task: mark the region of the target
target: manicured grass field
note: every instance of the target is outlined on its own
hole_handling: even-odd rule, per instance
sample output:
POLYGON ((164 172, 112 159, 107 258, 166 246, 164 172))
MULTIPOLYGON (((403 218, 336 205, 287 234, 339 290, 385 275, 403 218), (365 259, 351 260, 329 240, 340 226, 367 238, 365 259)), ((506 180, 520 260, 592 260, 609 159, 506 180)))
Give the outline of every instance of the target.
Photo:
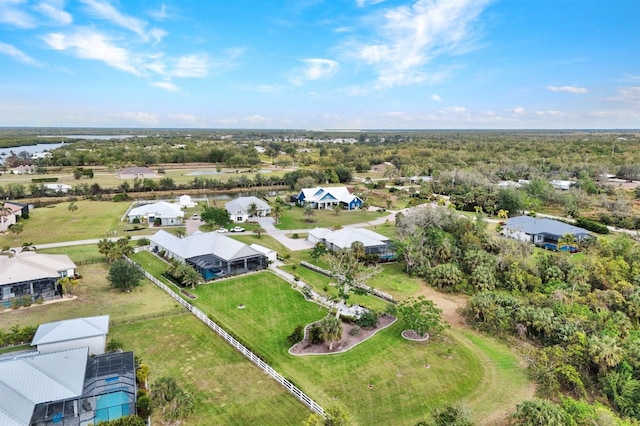
POLYGON ((290 208, 284 208, 282 214, 276 227, 281 230, 298 229, 312 229, 316 227, 328 227, 341 226, 358 223, 367 222, 389 214, 387 213, 362 211, 358 210, 350 211, 343 211, 336 215, 334 211, 330 210, 318 209, 314 210, 315 214, 312 218, 313 222, 307 222, 303 214, 305 210, 301 207, 294 206, 290 208))
MULTIPOLYGON (((109 338, 120 340, 124 345, 125 350, 134 350, 150 368, 150 383, 162 376, 173 376, 180 386, 192 393, 196 401, 196 411, 183 423, 189 425, 270 425, 301 424, 311 414, 305 407, 268 376, 256 367, 192 315, 185 314, 111 327, 109 338)), ((161 424, 160 417, 154 413, 154 424, 161 424)))
POLYGON ((93 239, 109 237, 118 237, 151 234, 157 231, 143 226, 141 230, 126 233, 124 229, 133 229, 133 225, 126 222, 121 222, 120 219, 131 203, 121 202, 80 200, 76 202, 78 209, 74 212, 69 211, 68 207, 69 203, 61 203, 31 210, 29 218, 18 222, 23 225, 23 232, 17 236, 9 231, 6 235, 0 235, 0 245, 19 246, 24 242, 31 242, 35 245, 39 244, 75 240, 93 239))
POLYGON ((29 325, 34 326, 48 322, 61 320, 70 318, 108 314, 112 320, 121 320, 140 316, 177 311, 179 305, 170 298, 160 289, 147 280, 142 280, 140 286, 127 293, 111 288, 106 278, 108 273, 109 265, 105 263, 96 263, 77 267, 77 271, 83 276, 75 292, 77 299, 62 299, 61 301, 12 310, 6 310, 0 313, 0 329, 6 329, 16 324, 23 326, 29 325))
POLYGON ((406 341, 400 335, 403 327, 397 323, 344 354, 299 357, 288 355, 286 337, 296 325, 303 324, 322 318, 326 311, 316 305, 306 301, 286 283, 271 273, 262 272, 198 287, 194 292, 199 296, 195 304, 222 325, 240 337, 284 375, 289 378, 323 406, 328 407, 339 405, 349 412, 356 424, 413 424, 425 418, 433 407, 449 402, 466 402, 477 414, 477 420, 482 421, 481 414, 503 404, 504 393, 485 387, 487 374, 492 373, 502 388, 514 394, 527 380, 524 370, 511 367, 518 363, 505 347, 493 342, 478 344, 460 333, 446 333, 443 338, 435 338, 426 344, 406 341))

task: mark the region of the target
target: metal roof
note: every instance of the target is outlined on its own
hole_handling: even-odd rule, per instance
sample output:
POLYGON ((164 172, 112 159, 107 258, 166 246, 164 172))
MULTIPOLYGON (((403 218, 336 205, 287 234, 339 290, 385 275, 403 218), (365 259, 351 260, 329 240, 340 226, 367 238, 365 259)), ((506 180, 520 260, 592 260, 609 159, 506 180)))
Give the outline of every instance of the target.
POLYGON ((184 259, 211 254, 223 260, 228 261, 262 254, 247 245, 217 232, 211 232, 205 233, 198 231, 190 236, 183 238, 179 238, 161 229, 151 237, 151 242, 156 244, 184 259))
POLYGON ((4 256, 0 256, 0 285, 9 284, 45 278, 59 278, 59 271, 65 271, 76 268, 76 266, 67 255, 54 255, 44 254, 28 251, 26 252, 16 253, 14 257, 4 256))
POLYGON ((253 196, 247 197, 239 197, 226 203, 225 208, 228 212, 232 214, 241 211, 248 213, 249 207, 251 204, 255 203, 259 211, 261 210, 266 211, 270 211, 270 206, 263 200, 257 197, 253 196))
MULTIPOLYGON (((325 187, 305 188, 301 190, 301 193, 304 197, 304 202, 316 202, 328 199, 325 197, 329 196, 341 202, 348 203, 355 199, 359 199, 358 197, 350 192, 347 187, 344 186, 340 187, 325 187)), ((297 197, 300 198, 300 193, 297 197)))
POLYGON ((141 216, 145 216, 149 214, 154 214, 158 217, 170 218, 177 217, 183 217, 184 213, 181 209, 181 205, 166 202, 162 201, 157 203, 147 204, 131 209, 128 214, 129 217, 141 216))
POLYGON ((109 315, 90 317, 78 318, 43 324, 39 326, 31 343, 32 346, 51 343, 104 335, 108 334, 109 328, 109 315))
POLYGON ((308 233, 314 236, 343 249, 347 249, 351 247, 353 243, 357 241, 362 243, 366 247, 372 247, 384 245, 389 241, 389 238, 375 232, 361 228, 345 228, 333 231, 325 228, 316 228, 308 233))
POLYGON ((29 425, 35 405, 44 402, 68 399, 78 397, 82 394, 88 353, 87 347, 72 350, 42 354, 0 362, 0 425, 29 425))
POLYGON ((530 235, 545 234, 560 236, 567 234, 576 235, 591 235, 590 232, 582 228, 551 219, 541 218, 536 218, 528 216, 516 216, 518 217, 509 218, 506 223, 504 228, 508 230, 520 231, 530 235))

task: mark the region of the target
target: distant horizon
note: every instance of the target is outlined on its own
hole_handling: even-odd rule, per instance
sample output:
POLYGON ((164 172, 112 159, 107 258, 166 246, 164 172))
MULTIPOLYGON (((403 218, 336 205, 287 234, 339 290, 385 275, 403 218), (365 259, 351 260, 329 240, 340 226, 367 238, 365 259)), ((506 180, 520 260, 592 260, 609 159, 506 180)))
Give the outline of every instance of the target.
POLYGON ((373 129, 382 131, 443 129, 476 130, 549 129, 633 129, 640 123, 640 31, 636 30, 640 0, 579 1, 570 0, 277 0, 247 4, 240 2, 208 2, 84 0, 5 0, 0 8, 0 126, 19 127, 249 129, 321 129, 325 131, 373 129))

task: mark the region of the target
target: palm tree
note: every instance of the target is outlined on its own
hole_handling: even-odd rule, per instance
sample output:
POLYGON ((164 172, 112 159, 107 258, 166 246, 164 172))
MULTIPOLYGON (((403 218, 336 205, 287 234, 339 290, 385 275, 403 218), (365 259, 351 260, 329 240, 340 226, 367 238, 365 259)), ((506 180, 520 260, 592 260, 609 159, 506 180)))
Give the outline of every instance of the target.
POLYGON ((364 244, 360 241, 354 241, 351 246, 351 250, 353 254, 358 260, 362 259, 365 255, 366 254, 366 250, 364 244))
POLYGON ((279 218, 281 217, 282 213, 282 204, 278 203, 277 203, 272 210, 272 214, 274 218, 276 224, 279 223, 279 218))
POLYGON ((303 216, 305 217, 305 221, 308 222, 312 222, 312 219, 315 214, 315 210, 312 205, 308 204, 304 206, 303 216))
POLYGON ((191 286, 192 289, 194 289, 196 285, 200 284, 203 280, 201 275, 196 269, 191 266, 187 266, 184 270, 182 277, 182 284, 186 286, 191 286))
POLYGON ((321 330, 324 341, 329 343, 329 350, 332 351, 333 349, 333 343, 338 341, 342 338, 343 334, 343 327, 342 323, 340 319, 331 315, 329 315, 321 320, 320 325, 321 330))
POLYGON ((258 216, 258 212, 259 210, 257 205, 255 202, 248 205, 247 212, 249 215, 249 217, 253 217, 258 216))
POLYGON ((179 238, 184 238, 186 235, 186 230, 181 228, 176 230, 176 236, 179 238))
POLYGON ((594 363, 604 370, 610 369, 615 367, 625 358, 624 349, 620 346, 618 341, 615 337, 607 335, 603 335, 599 336, 593 336, 589 341, 589 352, 594 363))

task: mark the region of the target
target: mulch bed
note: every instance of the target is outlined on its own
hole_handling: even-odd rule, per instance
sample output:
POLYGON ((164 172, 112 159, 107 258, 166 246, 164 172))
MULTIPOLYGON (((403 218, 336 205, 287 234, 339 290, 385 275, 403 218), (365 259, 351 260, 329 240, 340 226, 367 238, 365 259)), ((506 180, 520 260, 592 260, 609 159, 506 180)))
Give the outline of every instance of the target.
POLYGON ((194 295, 183 289, 179 291, 188 298, 194 300, 198 297, 194 295))
POLYGON ((395 322, 396 318, 390 315, 384 315, 380 317, 377 327, 369 329, 361 328, 359 333, 355 336, 350 334, 351 329, 358 326, 354 324, 343 322, 343 336, 342 340, 333 343, 333 350, 330 352, 328 343, 315 344, 311 344, 308 339, 308 330, 311 324, 305 326, 305 338, 300 342, 289 349, 289 353, 296 355, 315 355, 341 353, 348 350, 372 336, 377 332, 389 326, 395 322))

